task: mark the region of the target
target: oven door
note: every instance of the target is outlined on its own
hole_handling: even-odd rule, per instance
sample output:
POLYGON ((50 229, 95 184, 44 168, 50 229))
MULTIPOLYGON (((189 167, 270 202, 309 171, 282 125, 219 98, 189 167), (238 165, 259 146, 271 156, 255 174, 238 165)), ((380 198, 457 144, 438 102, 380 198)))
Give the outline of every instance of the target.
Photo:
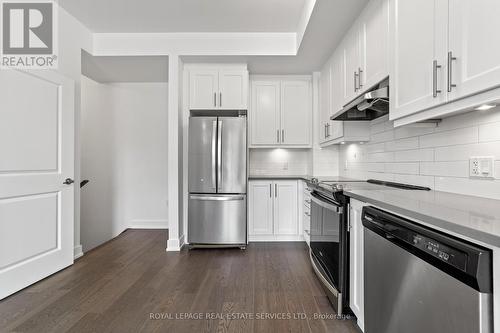
POLYGON ((338 314, 342 314, 342 295, 345 270, 345 246, 344 242, 346 238, 344 227, 344 216, 343 207, 335 202, 324 197, 316 192, 311 193, 311 219, 310 236, 311 258, 314 270, 329 293, 329 297, 334 307, 338 314))

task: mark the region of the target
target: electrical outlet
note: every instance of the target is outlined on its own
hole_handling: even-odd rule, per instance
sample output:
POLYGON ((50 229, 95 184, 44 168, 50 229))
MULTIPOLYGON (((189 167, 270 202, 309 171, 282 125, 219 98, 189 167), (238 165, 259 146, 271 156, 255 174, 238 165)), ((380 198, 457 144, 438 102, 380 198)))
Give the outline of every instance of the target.
POLYGON ((470 157, 470 167, 469 176, 475 178, 488 178, 486 179, 494 178, 494 169, 495 169, 494 165, 495 161, 494 157, 490 156, 481 156, 477 157, 470 157))

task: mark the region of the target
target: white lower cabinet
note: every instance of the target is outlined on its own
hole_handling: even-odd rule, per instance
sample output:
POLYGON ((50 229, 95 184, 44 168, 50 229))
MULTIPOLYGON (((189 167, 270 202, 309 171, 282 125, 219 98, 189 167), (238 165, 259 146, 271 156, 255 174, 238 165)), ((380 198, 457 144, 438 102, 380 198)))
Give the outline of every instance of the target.
POLYGON ((363 227, 361 218, 363 206, 367 204, 351 198, 349 207, 350 241, 350 270, 349 274, 350 278, 349 285, 349 293, 350 307, 357 318, 357 323, 363 332, 364 330, 364 255, 363 251, 364 247, 363 236, 363 227))
POLYGON ((298 241, 303 240, 302 231, 299 225, 299 212, 298 205, 298 180, 251 180, 249 183, 249 206, 248 210, 249 224, 249 241, 298 241))

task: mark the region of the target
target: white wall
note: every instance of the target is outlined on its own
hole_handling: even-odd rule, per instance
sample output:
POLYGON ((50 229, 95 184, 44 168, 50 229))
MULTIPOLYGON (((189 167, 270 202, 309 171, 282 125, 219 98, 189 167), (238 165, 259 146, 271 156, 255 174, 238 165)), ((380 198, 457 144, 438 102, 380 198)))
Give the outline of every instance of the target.
POLYGON ((90 183, 82 189, 81 236, 84 250, 90 249, 114 237, 127 228, 167 228, 167 83, 129 83, 101 84, 82 76, 82 179, 89 179, 90 183))
POLYGON ((436 190, 500 199, 500 107, 486 111, 476 111, 444 119, 442 123, 436 128, 419 128, 406 126, 394 129, 387 116, 373 121, 371 125, 371 139, 368 144, 360 145, 355 144, 342 146, 340 152, 340 173, 345 176, 364 179, 371 178, 428 186, 436 190), (472 156, 495 156, 496 162, 496 180, 469 179, 469 164, 468 159, 472 156))
MULTIPOLYGON (((59 19, 58 24, 59 52, 57 72, 69 77, 75 81, 75 103, 74 107, 75 117, 75 184, 79 184, 80 180, 80 123, 81 101, 80 95, 81 57, 81 50, 84 49, 91 53, 93 45, 91 32, 77 20, 63 9, 60 6, 58 10, 59 19)), ((80 190, 79 186, 75 186, 75 201, 74 208, 75 212, 74 223, 74 238, 75 256, 81 256, 80 227, 80 190)))

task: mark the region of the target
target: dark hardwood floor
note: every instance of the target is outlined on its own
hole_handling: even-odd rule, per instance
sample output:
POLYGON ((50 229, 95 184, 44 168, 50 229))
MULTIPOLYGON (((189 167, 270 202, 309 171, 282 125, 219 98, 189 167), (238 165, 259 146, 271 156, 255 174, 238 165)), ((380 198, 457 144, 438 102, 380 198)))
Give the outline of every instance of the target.
POLYGON ((262 332, 358 332, 351 321, 332 319, 334 313, 320 285, 311 269, 305 244, 297 243, 251 243, 245 251, 237 249, 194 250, 177 253, 165 252, 166 231, 156 230, 129 230, 115 239, 88 253, 72 266, 0 302, 0 332, 262 332), (315 318, 325 314, 329 319, 315 318), (207 314, 216 318, 206 319, 207 314))

